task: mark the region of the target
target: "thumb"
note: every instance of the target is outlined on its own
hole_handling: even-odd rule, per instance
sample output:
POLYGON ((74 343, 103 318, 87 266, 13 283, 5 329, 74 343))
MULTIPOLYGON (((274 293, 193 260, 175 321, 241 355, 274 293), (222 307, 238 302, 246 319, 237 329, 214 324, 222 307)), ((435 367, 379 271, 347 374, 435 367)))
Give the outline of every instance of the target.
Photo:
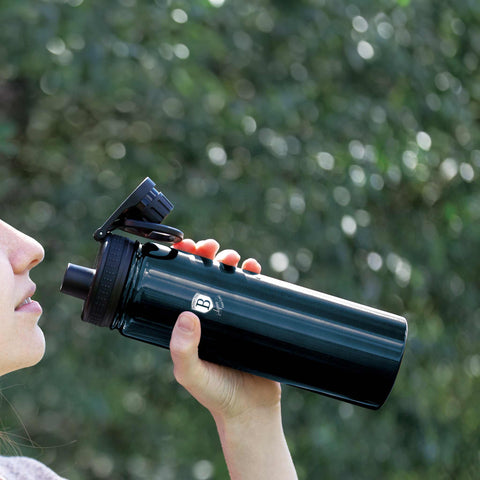
POLYGON ((177 381, 186 388, 196 380, 201 367, 201 361, 198 357, 198 347, 200 340, 201 331, 200 322, 197 316, 191 312, 183 312, 178 318, 173 330, 170 343, 171 356, 174 364, 174 375, 177 381))

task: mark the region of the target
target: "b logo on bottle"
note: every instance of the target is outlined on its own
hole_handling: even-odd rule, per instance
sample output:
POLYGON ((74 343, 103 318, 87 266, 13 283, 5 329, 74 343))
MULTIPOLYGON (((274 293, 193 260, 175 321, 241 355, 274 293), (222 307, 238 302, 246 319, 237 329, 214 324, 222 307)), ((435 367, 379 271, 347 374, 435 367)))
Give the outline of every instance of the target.
POLYGON ((192 300, 191 306, 192 310, 202 313, 208 313, 213 308, 214 304, 212 300, 209 296, 196 293, 192 300))

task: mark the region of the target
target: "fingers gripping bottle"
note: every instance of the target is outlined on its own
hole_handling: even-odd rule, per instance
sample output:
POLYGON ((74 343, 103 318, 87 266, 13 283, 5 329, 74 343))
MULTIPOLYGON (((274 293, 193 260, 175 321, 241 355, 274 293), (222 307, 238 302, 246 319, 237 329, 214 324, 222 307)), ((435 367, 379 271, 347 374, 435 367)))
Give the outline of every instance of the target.
POLYGON ((179 230, 160 224, 173 206, 147 177, 93 236, 101 243, 95 269, 69 264, 61 288, 62 292, 84 300, 82 319, 93 324, 119 330, 124 336, 168 348, 173 327, 179 314, 187 309, 195 312, 201 320, 202 330, 199 354, 203 359, 309 390, 368 408, 377 409, 384 403, 393 386, 404 352, 407 335, 407 321, 402 317, 262 275, 251 273, 191 254, 185 253, 162 244, 149 242, 142 243, 111 232, 118 228, 151 240, 169 243, 178 241, 184 236, 179 230))

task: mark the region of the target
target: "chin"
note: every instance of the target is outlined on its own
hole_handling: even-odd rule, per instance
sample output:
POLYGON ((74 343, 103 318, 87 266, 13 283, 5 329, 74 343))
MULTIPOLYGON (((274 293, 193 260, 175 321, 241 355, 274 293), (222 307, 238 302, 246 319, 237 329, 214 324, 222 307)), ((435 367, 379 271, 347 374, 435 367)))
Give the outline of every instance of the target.
POLYGON ((43 332, 38 326, 37 328, 36 337, 34 341, 31 343, 29 351, 30 361, 24 366, 27 367, 33 366, 40 362, 43 357, 45 353, 46 346, 45 339, 43 332))
POLYGON ((45 338, 42 330, 37 326, 35 329, 33 336, 31 336, 22 343, 22 348, 15 348, 15 355, 9 354, 11 355, 0 356, 0 376, 14 371, 30 367, 36 365, 43 358, 45 351, 45 338))

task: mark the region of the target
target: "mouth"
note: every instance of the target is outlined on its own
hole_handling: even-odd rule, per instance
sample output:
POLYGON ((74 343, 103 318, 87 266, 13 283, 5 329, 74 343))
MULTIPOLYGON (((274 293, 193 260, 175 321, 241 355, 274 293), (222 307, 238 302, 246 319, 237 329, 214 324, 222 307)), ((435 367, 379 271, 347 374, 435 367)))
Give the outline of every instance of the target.
POLYGON ((34 284, 26 293, 25 297, 19 302, 15 308, 15 311, 21 311, 38 310, 40 307, 37 301, 32 300, 33 295, 35 294, 36 287, 34 284))
POLYGON ((32 301, 31 297, 27 297, 14 309, 17 310, 24 306, 30 304, 28 303, 32 303, 32 301))

